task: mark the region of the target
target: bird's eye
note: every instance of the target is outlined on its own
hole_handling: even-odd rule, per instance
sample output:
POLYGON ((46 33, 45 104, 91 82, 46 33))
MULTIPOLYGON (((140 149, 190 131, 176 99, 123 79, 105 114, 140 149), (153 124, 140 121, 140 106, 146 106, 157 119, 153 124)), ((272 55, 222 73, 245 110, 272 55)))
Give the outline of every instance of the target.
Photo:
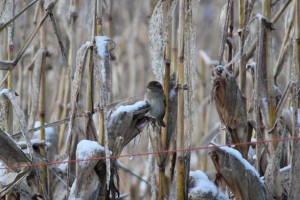
POLYGON ((218 67, 217 65, 215 69, 218 74, 220 74, 224 71, 224 67, 220 65, 218 65, 218 67))

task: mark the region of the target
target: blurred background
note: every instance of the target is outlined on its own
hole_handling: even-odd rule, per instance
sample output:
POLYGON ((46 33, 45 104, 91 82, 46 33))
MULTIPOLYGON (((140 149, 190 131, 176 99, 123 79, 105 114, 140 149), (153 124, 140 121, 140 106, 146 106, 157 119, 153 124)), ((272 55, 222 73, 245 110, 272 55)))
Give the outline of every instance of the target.
MULTIPOLYGON (((112 38, 116 45, 111 63, 112 71, 112 102, 117 102, 132 97, 142 100, 144 95, 146 84, 150 81, 156 79, 151 66, 151 54, 149 46, 149 22, 153 11, 158 1, 154 0, 105 0, 103 10, 103 34, 112 38)), ((195 54, 192 58, 195 64, 194 88, 195 92, 192 107, 194 112, 193 119, 192 147, 207 146, 211 140, 219 132, 220 122, 214 104, 210 101, 211 81, 211 68, 217 63, 219 50, 222 38, 223 21, 220 16, 227 2, 226 0, 192 0, 192 22, 195 29, 195 54)), ((54 9, 55 17, 61 32, 68 60, 69 65, 75 66, 76 60, 76 52, 80 46, 91 40, 93 23, 93 1, 71 0, 59 0, 54 9)), ((59 99, 59 88, 67 86, 62 82, 63 76, 67 77, 68 73, 63 62, 59 46, 50 22, 48 18, 45 25, 46 35, 46 45, 48 53, 46 79, 46 121, 49 123, 60 119, 60 115, 55 112, 62 109, 62 103, 59 99)), ((32 67, 30 63, 39 45, 37 36, 13 72, 13 88, 19 95, 18 99, 27 117, 30 109, 30 100, 31 94, 30 81, 32 67)), ((36 8, 33 6, 14 22, 13 43, 13 55, 17 54, 36 25, 36 8)), ((149 185, 121 168, 120 172, 121 193, 129 192, 139 198, 146 194, 151 194, 149 185)), ((149 160, 148 156, 121 158, 120 160, 129 169, 147 181, 149 178, 149 160)), ((273 39, 272 41, 273 49, 272 56, 277 59, 286 28, 286 22, 291 15, 288 9, 284 15, 274 25, 273 39)), ((214 170, 207 155, 205 150, 192 151, 190 169, 195 170, 200 169, 208 173, 209 177, 214 178, 214 170)), ((145 129, 142 134, 138 135, 124 150, 122 154, 133 154, 151 151, 150 143, 145 129)), ((237 2, 233 0, 234 6, 234 17, 233 36, 234 52, 238 53, 238 15, 237 2)), ((7 31, 0 31, 0 60, 7 60, 7 31)), ((245 46, 249 46, 254 36, 257 32, 257 25, 255 19, 250 23, 249 36, 245 46)), ((251 74, 247 74, 247 91, 246 98, 248 105, 251 100, 252 86, 251 74)), ((287 66, 277 82, 279 88, 282 92, 287 83, 284 74, 289 73, 287 66)), ((31 0, 23 0, 15 2, 15 14, 31 2, 31 0)), ((276 13, 287 1, 281 0, 273 0, 272 13, 276 13)), ((84 79, 78 105, 83 110, 80 106, 85 104, 85 97, 86 79, 84 79)), ((261 1, 256 1, 251 17, 252 20, 257 13, 262 13, 262 6, 261 1)), ((8 18, 3 15, 3 10, 0 10, 0 23, 6 22, 8 18)), ((7 72, 1 70, 1 81, 7 72)), ((3 8, 4 0, 0 4, 0 9, 3 8)), ((226 64, 224 58, 222 64, 226 64)), ((254 61, 250 58, 249 63, 254 61)), ((16 132, 19 127, 15 126, 16 132)))

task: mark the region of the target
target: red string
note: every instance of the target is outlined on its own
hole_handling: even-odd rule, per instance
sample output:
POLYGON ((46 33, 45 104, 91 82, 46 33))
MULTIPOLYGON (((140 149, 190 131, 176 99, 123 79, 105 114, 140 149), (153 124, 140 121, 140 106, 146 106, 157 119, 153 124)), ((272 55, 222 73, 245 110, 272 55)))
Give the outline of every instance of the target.
POLYGON ((0 167, 0 171, 2 169, 14 169, 27 168, 31 168, 43 166, 56 165, 68 163, 72 164, 74 163, 81 162, 85 162, 97 160, 103 160, 108 158, 110 159, 114 159, 130 157, 135 157, 153 155, 164 154, 169 153, 182 152, 186 152, 200 150, 204 150, 216 148, 221 147, 230 146, 251 145, 263 143, 276 142, 294 140, 299 140, 300 138, 300 137, 291 137, 289 138, 283 138, 277 139, 263 140, 252 142, 248 142, 236 143, 220 145, 212 145, 200 147, 187 148, 185 149, 167 150, 156 152, 149 152, 133 154, 129 154, 113 156, 108 156, 96 157, 84 159, 69 160, 61 161, 47 162, 34 164, 11 166, 0 167))

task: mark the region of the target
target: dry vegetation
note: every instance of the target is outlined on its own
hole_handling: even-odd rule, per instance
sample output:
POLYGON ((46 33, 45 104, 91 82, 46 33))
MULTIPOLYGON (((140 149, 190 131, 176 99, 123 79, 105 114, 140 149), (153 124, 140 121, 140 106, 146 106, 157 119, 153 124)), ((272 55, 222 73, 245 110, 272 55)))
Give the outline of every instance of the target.
POLYGON ((296 0, 163 0, 57 0, 53 1, 41 0, 1 0, 0 5, 0 138, 0 194, 2 199, 186 199, 194 200, 211 199, 265 200, 274 199, 300 200, 300 146, 298 121, 300 64, 300 3, 296 0), (148 114, 150 106, 143 98, 147 82, 157 80, 163 83, 167 101, 165 118, 166 128, 159 128, 148 114))

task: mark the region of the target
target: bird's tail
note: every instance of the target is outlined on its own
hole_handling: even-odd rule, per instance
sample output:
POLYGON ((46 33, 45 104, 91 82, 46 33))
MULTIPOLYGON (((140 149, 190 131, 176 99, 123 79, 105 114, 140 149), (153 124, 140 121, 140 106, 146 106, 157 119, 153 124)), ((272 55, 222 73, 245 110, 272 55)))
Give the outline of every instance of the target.
POLYGON ((163 119, 158 120, 160 119, 157 120, 159 126, 164 127, 166 127, 166 125, 164 121, 163 120, 163 119))

